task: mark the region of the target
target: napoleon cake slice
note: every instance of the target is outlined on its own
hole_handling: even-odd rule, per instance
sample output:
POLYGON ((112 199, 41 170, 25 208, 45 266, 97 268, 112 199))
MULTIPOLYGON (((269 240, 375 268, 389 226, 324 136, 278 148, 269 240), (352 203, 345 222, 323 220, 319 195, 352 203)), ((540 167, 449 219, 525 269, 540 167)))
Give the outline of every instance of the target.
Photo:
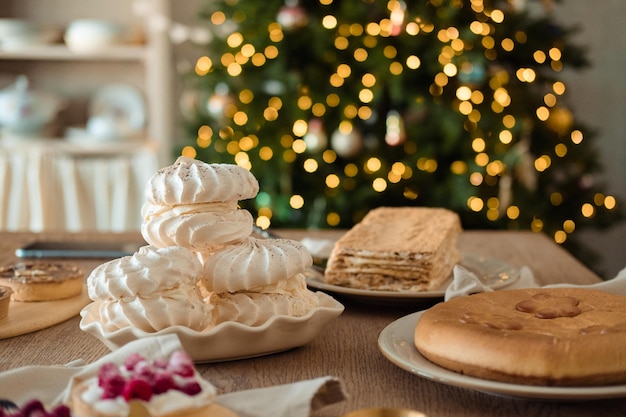
POLYGON ((369 290, 420 292, 437 290, 450 274, 454 266, 461 258, 457 245, 457 237, 462 230, 460 220, 457 214, 449 210, 441 208, 407 207, 381 207, 371 210, 362 220, 337 241, 329 258, 325 275, 325 282, 329 284, 369 290))

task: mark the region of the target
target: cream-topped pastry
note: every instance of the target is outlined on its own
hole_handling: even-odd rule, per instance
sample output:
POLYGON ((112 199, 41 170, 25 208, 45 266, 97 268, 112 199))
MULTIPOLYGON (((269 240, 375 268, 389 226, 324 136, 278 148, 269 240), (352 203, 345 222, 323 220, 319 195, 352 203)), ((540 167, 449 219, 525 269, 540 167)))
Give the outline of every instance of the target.
POLYGON ((302 274, 298 274, 286 280, 282 280, 274 284, 249 289, 233 293, 211 293, 208 302, 214 306, 213 315, 213 325, 218 325, 223 322, 231 321, 250 326, 258 326, 275 316, 279 315, 297 317, 303 316, 313 309, 319 306, 319 298, 311 291, 307 289, 305 278, 302 274))
POLYGON ((153 246, 144 246, 135 254, 110 261, 95 268, 87 279, 88 296, 98 304, 101 320, 106 329, 112 330, 130 326, 134 326, 148 332, 157 331, 173 325, 182 325, 197 330, 203 330, 210 321, 212 307, 204 302, 197 285, 202 275, 202 265, 193 253, 186 248, 174 246, 163 248, 157 248, 153 246))
POLYGON ((207 290, 220 293, 227 292, 235 292, 273 284, 288 279, 302 272, 312 264, 312 257, 305 247, 298 241, 287 239, 261 239, 249 237, 240 243, 227 246, 204 259, 204 275, 203 282, 207 290))
POLYGON ((258 181, 247 169, 231 164, 208 164, 198 160, 182 156, 176 160, 174 164, 157 171, 148 182, 145 191, 146 200, 154 204, 174 206, 184 204, 224 201, 235 201, 253 198, 257 195, 259 188, 258 181))
POLYGON ((146 359, 138 353, 130 354, 122 364, 107 361, 99 369, 97 375, 74 381, 72 386, 69 404, 75 417, 125 417, 129 416, 158 417, 197 417, 211 415, 222 417, 235 416, 232 412, 213 403, 217 391, 215 387, 198 375, 189 356, 185 352, 176 351, 168 358, 161 358, 151 361, 146 359))

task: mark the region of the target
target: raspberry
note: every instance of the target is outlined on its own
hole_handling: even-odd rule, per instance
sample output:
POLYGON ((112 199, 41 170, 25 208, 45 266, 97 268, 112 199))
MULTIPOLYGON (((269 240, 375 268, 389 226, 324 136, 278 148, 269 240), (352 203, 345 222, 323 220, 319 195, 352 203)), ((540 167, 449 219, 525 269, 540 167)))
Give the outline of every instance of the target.
POLYGON ((125 384, 125 380, 118 367, 118 366, 113 363, 104 363, 98 372, 98 384, 101 389, 102 387, 103 392, 102 399, 110 399, 118 397, 121 394, 125 384))
POLYGON ((192 379, 188 379, 179 382, 176 389, 190 396, 196 395, 202 391, 200 384, 196 380, 192 379))
POLYGON ((49 413, 49 417, 71 417, 71 413, 69 407, 68 407, 64 405, 60 405, 55 408, 49 413))
POLYGON ((146 363, 140 365, 134 370, 133 375, 134 375, 143 379, 149 380, 153 380, 160 371, 161 373, 160 369, 151 364, 146 363))
POLYGON ((138 353, 132 353, 125 359, 124 364, 124 366, 130 371, 134 370, 137 364, 141 362, 145 362, 145 358, 138 353))
POLYGON ((154 394, 161 394, 175 388, 176 386, 174 379, 172 375, 166 372, 162 372, 156 376, 154 380, 152 387, 154 394))
POLYGON ((185 377, 189 377, 194 375, 194 368, 193 363, 190 357, 184 352, 179 351, 172 354, 169 360, 168 367, 167 369, 176 374, 185 377))
POLYGON ((148 382, 142 379, 131 379, 126 385, 122 393, 123 397, 126 401, 130 401, 132 399, 137 399, 145 401, 149 401, 152 396, 152 388, 148 382))
POLYGON ((35 399, 31 400, 24 404, 21 410, 24 416, 29 417, 37 417, 41 416, 43 417, 47 415, 46 411, 41 401, 35 399))
POLYGON ((166 369, 168 364, 168 360, 164 358, 158 358, 154 360, 153 363, 154 366, 162 369, 166 369))

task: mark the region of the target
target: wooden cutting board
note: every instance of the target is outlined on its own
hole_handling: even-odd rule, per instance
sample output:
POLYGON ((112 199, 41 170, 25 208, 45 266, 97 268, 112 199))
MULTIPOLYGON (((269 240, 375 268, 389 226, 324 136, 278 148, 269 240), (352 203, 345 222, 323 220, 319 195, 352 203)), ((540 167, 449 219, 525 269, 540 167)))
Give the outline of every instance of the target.
POLYGON ((0 321, 0 339, 8 338, 32 332, 56 325, 77 315, 81 310, 85 306, 91 302, 87 294, 86 287, 81 295, 62 300, 39 302, 26 302, 10 301, 8 317, 0 321))

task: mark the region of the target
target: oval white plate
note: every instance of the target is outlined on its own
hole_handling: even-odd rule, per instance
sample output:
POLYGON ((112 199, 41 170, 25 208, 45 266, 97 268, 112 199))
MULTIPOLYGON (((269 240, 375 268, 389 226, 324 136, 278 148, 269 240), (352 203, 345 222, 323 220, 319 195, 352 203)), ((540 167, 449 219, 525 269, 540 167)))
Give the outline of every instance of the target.
POLYGON ((109 349, 114 350, 131 341, 144 337, 176 333, 186 351, 195 362, 212 362, 234 360, 266 355, 302 346, 312 341, 322 329, 343 312, 345 306, 323 292, 316 292, 321 304, 303 317, 275 316, 260 326, 249 326, 234 322, 225 322, 202 333, 183 326, 174 326, 152 333, 132 327, 128 327, 111 332, 107 332, 100 321, 95 302, 90 304, 81 311, 80 329, 100 339, 109 349))
MULTIPOLYGON (((363 301, 381 303, 391 303, 395 304, 437 299, 443 299, 447 288, 452 281, 452 275, 441 285, 440 289, 434 291, 412 292, 402 292, 367 290, 334 285, 325 283, 323 275, 320 271, 310 269, 305 272, 307 285, 312 288, 338 294, 363 301)), ((510 285, 519 279, 520 273, 519 268, 498 259, 465 253, 463 253, 459 264, 477 276, 484 284, 495 290, 510 285)))
POLYGON ((379 335, 378 343, 381 353, 392 363, 405 370, 424 378, 445 384, 498 395, 531 399, 558 400, 574 401, 626 397, 626 385, 620 385, 589 387, 557 387, 524 385, 485 380, 460 374, 441 367, 429 361, 420 354, 414 346, 413 337, 416 324, 423 310, 401 318, 388 325, 379 335))

